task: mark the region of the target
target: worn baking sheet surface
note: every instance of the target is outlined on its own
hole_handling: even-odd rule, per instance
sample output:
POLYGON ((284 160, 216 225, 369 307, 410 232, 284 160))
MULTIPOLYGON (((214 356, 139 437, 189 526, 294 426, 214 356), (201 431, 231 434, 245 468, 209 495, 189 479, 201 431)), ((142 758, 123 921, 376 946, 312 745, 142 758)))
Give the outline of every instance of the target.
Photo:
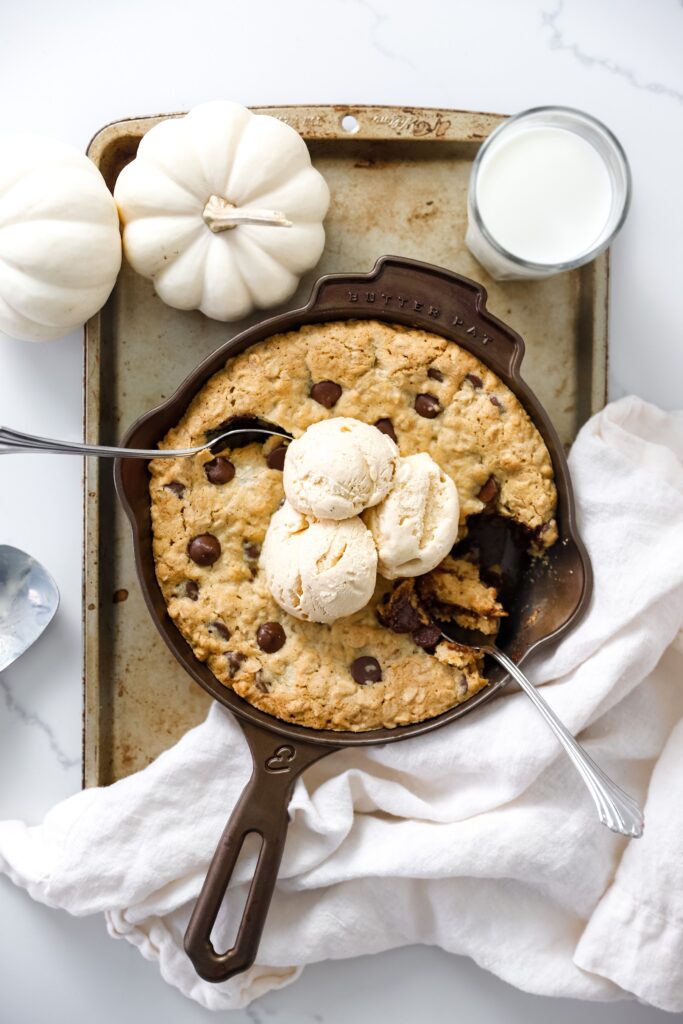
MULTIPOLYGON (((303 304, 314 280, 324 272, 369 271, 380 254, 408 256, 445 266, 482 282, 488 290, 490 310, 515 328, 527 341, 524 375, 548 410, 563 440, 569 444, 586 418, 604 404, 606 389, 608 255, 585 268, 539 282, 493 282, 464 247, 467 185, 471 162, 481 142, 503 118, 499 115, 443 110, 372 107, 260 108, 292 124, 308 142, 313 161, 329 182, 333 202, 326 221, 327 243, 321 263, 302 282, 288 309, 303 304), (356 119, 355 131, 345 131, 341 121, 350 114, 356 119)), ((90 460, 86 468, 84 590, 84 785, 105 785, 143 767, 204 717, 210 699, 178 666, 154 629, 137 585, 128 526, 115 498, 111 462, 90 460)), ((85 359, 85 431, 88 442, 114 443, 135 419, 171 393, 193 367, 217 346, 266 313, 229 325, 167 307, 155 295, 152 285, 125 266, 106 308, 87 325, 85 359)), ((110 124, 95 137, 88 151, 112 188, 120 169, 134 157, 141 136, 160 118, 145 118, 110 124)))

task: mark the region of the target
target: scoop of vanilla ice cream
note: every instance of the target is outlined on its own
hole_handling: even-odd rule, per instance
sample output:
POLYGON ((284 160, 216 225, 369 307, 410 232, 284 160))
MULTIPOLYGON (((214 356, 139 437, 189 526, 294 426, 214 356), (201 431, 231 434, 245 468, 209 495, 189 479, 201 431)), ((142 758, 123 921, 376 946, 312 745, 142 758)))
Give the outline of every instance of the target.
POLYGON ((453 481, 427 453, 419 453, 399 459, 393 488, 382 502, 364 513, 363 518, 374 538, 378 553, 378 572, 387 579, 420 575, 434 569, 449 552, 458 536, 459 502, 457 490, 453 481))
POLYGON ((377 567, 377 554, 371 534, 358 516, 340 521, 328 520, 320 521, 310 520, 286 502, 271 517, 262 549, 261 558, 268 586, 274 598, 283 609, 299 619, 321 623, 330 623, 365 606, 374 592, 377 567))
POLYGON ((285 459, 283 484, 288 501, 299 512, 322 519, 342 520, 356 515, 365 508, 375 505, 383 499, 393 484, 398 458, 398 449, 393 440, 375 427, 349 417, 336 417, 312 424, 302 436, 289 445, 285 459))

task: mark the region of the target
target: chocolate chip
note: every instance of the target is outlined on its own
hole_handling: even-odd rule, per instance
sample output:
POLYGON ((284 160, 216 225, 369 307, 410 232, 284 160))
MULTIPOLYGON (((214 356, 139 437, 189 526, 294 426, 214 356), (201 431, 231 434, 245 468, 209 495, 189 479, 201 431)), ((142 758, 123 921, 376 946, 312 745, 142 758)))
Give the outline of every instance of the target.
POLYGON ((261 551, 261 547, 258 543, 244 540, 243 543, 243 550, 245 559, 249 561, 258 561, 261 551))
POLYGON ((428 393, 417 394, 414 405, 416 412, 422 417, 431 419, 437 417, 441 411, 441 405, 436 397, 428 393))
POLYGON ((288 445, 282 444, 270 451, 266 458, 267 466, 271 469, 283 472, 285 459, 287 452, 288 445))
POLYGON ((232 462, 226 458, 219 456, 205 463, 204 470, 207 478, 209 482, 215 485, 221 485, 229 482, 235 477, 235 468, 232 462))
POLYGON ((427 373, 428 377, 437 381, 441 382, 444 380, 444 376, 442 372, 435 368, 430 368, 427 373))
POLYGON ((188 544, 187 551, 190 558, 197 564, 201 566, 209 566, 216 562, 221 553, 221 545, 217 538, 211 534, 207 533, 193 537, 188 544))
POLYGON ((310 396, 318 403, 329 409, 333 407, 339 399, 342 393, 342 387, 334 381, 324 380, 313 385, 310 391, 310 396))
POLYGON ((257 641, 260 648, 267 653, 273 653, 282 648, 286 640, 286 635, 284 630, 280 623, 272 621, 262 624, 257 631, 257 641))
POLYGON ((258 690, 265 694, 269 693, 271 688, 270 682, 265 677, 263 672, 260 668, 256 673, 254 679, 254 684, 258 690))
POLYGON ((246 659, 245 655, 234 651, 230 651, 226 653, 226 658, 228 665, 229 678, 234 678, 238 671, 241 665, 246 659))
POLYGON ((435 648, 442 638, 441 630, 435 625, 431 624, 421 626, 412 633, 412 639, 415 644, 427 650, 435 648))
POLYGON ((129 595, 128 589, 122 588, 115 591, 112 599, 114 604, 121 603, 126 601, 129 595))
POLYGON ((478 389, 483 388, 483 382, 481 378, 477 375, 472 373, 467 373, 464 379, 472 384, 473 388, 478 389))
POLYGON ((253 579, 258 575, 258 562, 261 551, 261 545, 255 542, 243 540, 243 552, 245 560, 249 567, 253 579))
POLYGON ((397 444, 397 438, 391 418, 381 418, 374 423, 375 427, 381 432, 387 435, 397 444))
POLYGON ((408 594, 400 594, 390 601, 388 608, 380 612, 384 624, 397 633, 409 633, 421 626, 421 619, 417 610, 411 602, 408 594))
POLYGON ((188 599, 192 601, 197 601, 199 594, 199 585, 193 580, 184 580, 173 588, 173 597, 181 599, 188 599))
POLYGON ((495 406, 502 410, 503 409, 503 405, 495 395, 491 395, 490 397, 489 395, 490 402, 495 406))
POLYGON ((216 620, 209 624, 209 630, 216 633, 224 640, 229 640, 231 635, 229 630, 225 623, 220 620, 216 620))
POLYGON ((490 503, 497 495, 499 491, 499 486, 497 481, 494 476, 490 476, 484 484, 477 495, 478 499, 486 505, 490 503))
POLYGON ((163 486, 167 489, 172 492, 176 497, 180 498, 183 496, 185 489, 185 485, 178 481, 172 481, 167 484, 163 486))
POLYGON ((382 673, 380 665, 376 658, 368 656, 363 656, 354 660, 350 667, 352 676, 358 684, 363 685, 368 683, 380 681, 382 678, 382 673))

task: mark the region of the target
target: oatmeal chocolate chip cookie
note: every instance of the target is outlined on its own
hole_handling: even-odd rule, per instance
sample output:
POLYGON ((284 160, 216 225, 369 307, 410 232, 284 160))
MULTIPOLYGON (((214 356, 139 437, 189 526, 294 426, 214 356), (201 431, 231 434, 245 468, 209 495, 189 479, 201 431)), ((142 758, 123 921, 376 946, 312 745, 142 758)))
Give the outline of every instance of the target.
POLYGON ((453 621, 464 629, 475 630, 494 637, 498 632, 500 621, 507 613, 498 599, 497 589, 487 585, 480 579, 480 567, 465 559, 448 556, 431 572, 416 581, 417 594, 422 605, 440 621, 453 621))
POLYGON ((258 416, 298 437, 314 422, 341 415, 361 420, 394 437, 403 456, 426 451, 457 484, 460 507, 460 540, 455 553, 427 576, 410 582, 412 596, 396 601, 402 589, 380 578, 368 606, 327 626, 296 620, 277 606, 266 585, 260 554, 269 520, 283 498, 283 469, 286 451, 280 438, 200 454, 192 458, 152 461, 150 490, 156 573, 172 619, 200 658, 221 682, 270 715, 311 727, 358 731, 407 724, 429 718, 468 698, 485 684, 481 657, 439 639, 428 614, 417 609, 416 588, 432 586, 435 600, 455 608, 454 614, 495 625, 504 613, 494 577, 481 580, 475 556, 462 557, 458 548, 481 535, 476 523, 491 516, 515 521, 539 551, 548 547, 558 538, 554 518, 556 498, 551 461, 544 442, 515 396, 485 365, 457 345, 424 331, 369 321, 350 321, 313 325, 265 340, 230 360, 198 393, 180 423, 165 437, 162 447, 187 447, 201 443, 227 419, 258 416), (381 625, 389 605, 400 627, 381 625))

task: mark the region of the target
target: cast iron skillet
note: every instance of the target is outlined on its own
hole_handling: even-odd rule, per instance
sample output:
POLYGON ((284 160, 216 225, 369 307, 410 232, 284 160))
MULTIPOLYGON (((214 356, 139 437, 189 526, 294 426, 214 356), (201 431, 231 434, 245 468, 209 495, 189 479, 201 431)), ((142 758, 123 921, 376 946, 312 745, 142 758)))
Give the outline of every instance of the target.
MULTIPOLYGON (((495 372, 518 397, 543 436, 552 458, 557 487, 559 540, 523 579, 500 645, 518 661, 565 632, 585 609, 593 586, 590 562, 576 529, 572 490, 562 445, 542 405, 519 376, 524 344, 520 336, 486 311, 486 292, 479 284, 443 269, 408 259, 383 256, 370 274, 330 275, 319 280, 306 307, 271 318, 243 332, 210 355, 163 405, 141 417, 127 433, 123 445, 152 449, 180 419, 194 396, 214 373, 224 366, 226 359, 279 332, 293 330, 307 324, 340 319, 373 318, 432 331, 472 352, 495 372)), ((490 700, 505 682, 504 672, 490 672, 491 684, 467 701, 430 720, 407 726, 359 733, 325 731, 289 724, 261 712, 218 681, 193 651, 170 619, 155 574, 150 519, 149 474, 142 461, 118 459, 115 468, 116 488, 132 526, 136 563, 141 586, 153 620, 169 648, 195 681, 237 716, 253 755, 253 773, 235 808, 218 845, 185 935, 185 949, 200 977, 218 983, 247 969, 255 959, 282 856, 288 823, 288 805, 296 777, 311 763, 341 748, 391 742, 420 735, 451 722, 490 700), (252 831, 263 840, 235 943, 231 949, 218 954, 211 943, 210 935, 244 839, 252 831)))

